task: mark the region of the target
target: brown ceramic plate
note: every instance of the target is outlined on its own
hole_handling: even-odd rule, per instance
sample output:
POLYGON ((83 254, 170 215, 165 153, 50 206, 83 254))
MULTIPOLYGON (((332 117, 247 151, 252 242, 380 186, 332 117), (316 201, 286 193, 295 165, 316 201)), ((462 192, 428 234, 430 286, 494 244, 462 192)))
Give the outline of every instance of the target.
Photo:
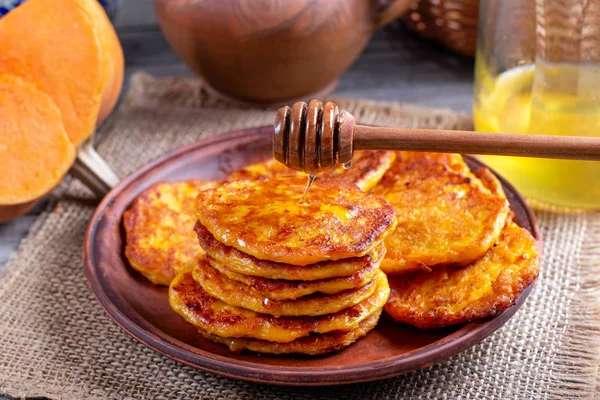
MULTIPOLYGON (((124 180, 104 198, 92 218, 85 237, 83 253, 85 273, 92 291, 109 316, 125 331, 144 344, 165 355, 188 365, 230 377, 258 382, 287 385, 328 385, 370 381, 390 377, 423 368, 446 359, 478 343, 505 323, 524 302, 532 287, 527 288, 514 305, 493 318, 448 328, 422 331, 407 325, 392 323, 383 318, 376 329, 347 349, 331 355, 313 358, 298 356, 268 356, 249 353, 233 353, 223 346, 207 341, 170 309, 167 297, 167 288, 153 285, 129 266, 124 255, 124 234, 122 224, 122 214, 141 191, 158 181, 171 181, 195 178, 206 179, 223 179, 233 170, 269 156, 272 128, 264 127, 228 133, 190 145, 170 153, 144 167, 124 180)), ((530 231, 539 241, 539 234, 533 214, 516 190, 500 177, 513 210, 516 222, 530 231)), ((474 169, 483 166, 479 161, 466 157, 467 162, 474 169)))

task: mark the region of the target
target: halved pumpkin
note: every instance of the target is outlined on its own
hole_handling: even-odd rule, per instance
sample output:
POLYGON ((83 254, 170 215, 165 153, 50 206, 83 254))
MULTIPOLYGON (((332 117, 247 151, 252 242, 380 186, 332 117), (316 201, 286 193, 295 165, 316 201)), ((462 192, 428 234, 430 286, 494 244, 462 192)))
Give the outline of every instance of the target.
POLYGON ((103 10, 95 0, 28 0, 0 20, 0 42, 2 46, 0 53, 0 73, 15 75, 35 84, 38 88, 49 95, 61 111, 65 129, 72 143, 77 146, 92 134, 97 122, 103 120, 115 105, 121 88, 123 76, 123 54, 114 30, 103 10))
POLYGON ((36 200, 50 191, 59 183, 74 161, 75 149, 69 139, 63 126, 61 112, 51 98, 31 84, 18 77, 0 74, 0 207, 5 209, 0 211, 0 221, 8 219, 28 210, 36 200))

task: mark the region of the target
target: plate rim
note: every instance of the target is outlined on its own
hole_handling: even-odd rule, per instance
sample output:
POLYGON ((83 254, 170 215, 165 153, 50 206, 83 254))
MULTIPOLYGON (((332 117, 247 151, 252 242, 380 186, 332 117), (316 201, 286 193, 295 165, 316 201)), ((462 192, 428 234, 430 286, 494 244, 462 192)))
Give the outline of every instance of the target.
MULTIPOLYGON (((379 360, 348 367, 309 369, 260 364, 234 359, 198 348, 181 341, 161 331, 163 335, 159 336, 154 332, 159 330, 146 321, 135 321, 110 300, 98 278, 99 268, 93 261, 93 240, 99 227, 98 223, 117 197, 134 182, 158 167, 164 168, 186 154, 216 144, 244 136, 255 135, 270 135, 273 129, 269 125, 226 132, 196 141, 170 151, 139 168, 125 178, 105 196, 94 211, 85 233, 82 255, 87 284, 94 296, 110 319, 134 339, 161 354, 189 366, 228 377, 254 382, 290 386, 320 386, 366 382, 388 378, 424 368, 447 359, 469 348, 485 339, 507 322, 524 303, 535 283, 529 285, 517 299, 513 305, 496 316, 482 320, 473 321, 439 340, 391 360, 379 360), (410 367, 401 368, 404 364, 410 367)), ((542 240, 534 213, 513 185, 482 162, 469 155, 462 155, 470 166, 487 167, 500 181, 503 187, 509 191, 524 210, 540 253, 542 240)))

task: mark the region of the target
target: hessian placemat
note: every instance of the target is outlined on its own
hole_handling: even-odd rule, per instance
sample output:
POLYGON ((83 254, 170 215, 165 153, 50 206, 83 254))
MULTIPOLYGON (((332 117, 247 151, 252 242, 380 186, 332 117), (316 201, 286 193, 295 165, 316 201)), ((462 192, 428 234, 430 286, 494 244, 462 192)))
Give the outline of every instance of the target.
MULTIPOLYGON (((132 339, 106 316, 87 286, 82 267, 81 252, 84 233, 95 207, 91 194, 77 181, 67 179, 22 243, 0 279, 0 393, 16 397, 41 396, 57 399, 298 399, 383 399, 387 398, 452 399, 599 398, 600 334, 600 213, 568 214, 536 210, 544 242, 541 274, 526 304, 505 326, 478 345, 440 364, 399 377, 371 383, 325 388, 288 388, 242 382, 193 369, 166 358, 132 339)), ((143 164, 172 149, 207 136, 242 128, 272 124, 274 112, 269 110, 229 105, 208 95, 200 81, 171 78, 160 80, 144 75, 132 77, 130 90, 119 110, 103 128, 98 150, 119 175, 124 177, 143 164)), ((338 104, 352 113, 360 123, 409 127, 470 129, 470 117, 445 110, 425 109, 390 103, 337 99, 338 104)))

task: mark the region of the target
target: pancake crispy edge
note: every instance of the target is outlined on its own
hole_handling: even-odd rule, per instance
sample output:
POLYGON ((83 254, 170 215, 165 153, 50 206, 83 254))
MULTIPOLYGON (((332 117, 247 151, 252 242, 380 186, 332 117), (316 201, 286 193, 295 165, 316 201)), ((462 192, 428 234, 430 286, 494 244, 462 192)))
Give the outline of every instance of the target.
POLYGON ((134 200, 132 205, 123 215, 123 220, 126 236, 125 254, 131 266, 155 284, 169 285, 174 276, 183 269, 194 266, 197 260, 204 252, 198 243, 193 229, 196 219, 196 196, 203 190, 215 187, 217 182, 197 180, 176 182, 159 182, 146 189, 134 200))
MULTIPOLYGON (((396 153, 392 151, 376 150, 356 151, 352 160, 352 166, 347 169, 340 167, 324 171, 317 176, 317 180, 334 180, 354 184, 364 191, 369 191, 376 185, 387 170, 393 163, 396 157, 396 153)), ((227 179, 227 181, 247 180, 260 180, 280 176, 301 176, 306 177, 305 173, 288 168, 288 167, 272 158, 249 165, 233 172, 227 179)))
POLYGON ((296 339, 288 343, 277 343, 258 339, 240 338, 223 338, 218 336, 212 335, 201 329, 198 330, 204 337, 211 341, 225 345, 232 351, 237 352, 244 350, 260 353, 277 354, 292 354, 321 355, 342 350, 368 334, 368 332, 375 328, 381 314, 381 310, 375 312, 364 320, 355 328, 349 331, 341 331, 322 334, 314 334, 296 339))
POLYGON ((407 323, 424 329, 464 323, 477 319, 496 315, 513 304, 526 287, 533 283, 539 273, 540 259, 534 240, 530 233, 513 222, 509 222, 496 243, 481 259, 465 267, 441 267, 430 272, 423 271, 390 277, 391 294, 384 309, 395 321, 407 323))
MULTIPOLYGON (((274 300, 266 297, 244 284, 229 278, 210 265, 210 258, 204 257, 197 264, 192 273, 194 278, 208 294, 228 304, 261 313, 276 316, 317 316, 334 313, 355 305, 369 297, 373 294, 377 286, 377 278, 361 288, 347 290, 330 295, 317 294, 303 297, 293 300, 274 300)), ((379 270, 377 274, 383 274, 379 270)))
POLYGON ((378 150, 366 150, 362 151, 356 151, 352 159, 352 165, 347 169, 342 166, 329 170, 323 171, 321 174, 317 175, 317 179, 336 180, 354 184, 364 191, 370 191, 380 180, 396 159, 396 153, 392 151, 378 150))
POLYGON ((269 158, 269 159, 251 164, 241 168, 233 172, 227 177, 226 182, 232 182, 240 180, 248 180, 252 181, 269 179, 274 177, 289 176, 307 176, 303 172, 291 169, 282 163, 273 158, 269 158))
POLYGON ((259 313, 229 305, 211 296, 194 280, 191 271, 183 271, 176 276, 169 287, 169 301, 172 309, 189 323, 213 335, 224 337, 242 337, 258 339, 281 343, 287 343, 301 337, 307 336, 312 333, 325 333, 335 331, 347 331, 355 329, 360 323, 374 313, 382 309, 389 296, 389 288, 385 274, 378 275, 377 286, 374 294, 359 304, 336 313, 317 317, 276 317, 259 313))
POLYGON ((351 275, 310 281, 294 280, 272 279, 246 275, 237 272, 229 268, 219 261, 210 258, 211 266, 231 279, 246 285, 256 292, 267 298, 275 300, 293 300, 305 296, 317 293, 328 295, 337 293, 345 290, 358 289, 364 286, 373 280, 379 268, 382 256, 380 260, 371 262, 351 275))
MULTIPOLYGON (((385 241, 387 252, 380 269, 389 274, 399 274, 422 269, 427 270, 443 265, 466 265, 483 256, 500 234, 510 212, 509 204, 496 178, 488 170, 478 171, 481 181, 474 175, 455 172, 447 165, 424 153, 424 157, 413 156, 406 161, 395 163, 373 191, 382 196, 395 208, 398 224, 394 232, 387 236, 385 241)), ((460 170, 463 165, 459 162, 455 162, 455 169, 460 170)))
POLYGON ((338 182, 325 181, 315 182, 305 194, 306 179, 299 177, 278 177, 261 181, 236 181, 223 184, 216 188, 201 192, 198 197, 198 219, 218 241, 260 259, 303 266, 323 261, 365 256, 392 230, 395 222, 394 210, 383 198, 365 193, 355 186, 338 182))
POLYGON ((368 255, 332 261, 326 261, 304 266, 299 266, 265 260, 261 260, 242 252, 234 247, 224 245, 214 238, 210 232, 198 221, 194 227, 201 246, 208 255, 235 272, 240 274, 274 280, 309 281, 349 276, 364 268, 373 262, 380 263, 386 250, 382 239, 368 255))
POLYGON ((463 174, 468 175, 471 171, 468 165, 460 154, 452 153, 414 152, 410 151, 396 151, 396 163, 409 164, 409 163, 418 162, 435 163, 445 165, 452 171, 463 174))

